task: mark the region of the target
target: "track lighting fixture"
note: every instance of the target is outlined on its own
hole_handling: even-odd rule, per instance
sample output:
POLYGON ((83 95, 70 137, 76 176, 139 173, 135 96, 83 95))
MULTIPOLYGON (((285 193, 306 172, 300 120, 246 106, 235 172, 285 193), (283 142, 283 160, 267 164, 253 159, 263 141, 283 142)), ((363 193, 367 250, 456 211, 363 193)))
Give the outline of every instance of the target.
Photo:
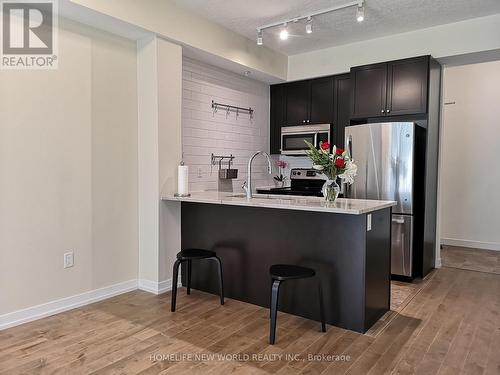
POLYGON ((312 18, 310 15, 307 19, 306 24, 306 32, 307 34, 311 34, 313 32, 312 25, 312 18))
POLYGON ((344 4, 324 9, 305 15, 261 26, 257 28, 257 45, 263 45, 263 30, 283 26, 279 34, 281 40, 287 40, 289 36, 289 32, 287 26, 290 22, 296 23, 300 21, 306 20, 305 25, 305 32, 310 35, 313 31, 313 17, 333 12, 339 10, 352 7, 356 7, 356 20, 361 23, 364 19, 364 4, 366 0, 355 0, 344 4))
POLYGON ((289 35, 286 21, 283 25, 283 29, 281 31, 279 35, 281 40, 287 40, 289 35))
POLYGON ((362 5, 358 5, 356 13, 356 19, 358 22, 362 22, 364 19, 364 6, 362 5))

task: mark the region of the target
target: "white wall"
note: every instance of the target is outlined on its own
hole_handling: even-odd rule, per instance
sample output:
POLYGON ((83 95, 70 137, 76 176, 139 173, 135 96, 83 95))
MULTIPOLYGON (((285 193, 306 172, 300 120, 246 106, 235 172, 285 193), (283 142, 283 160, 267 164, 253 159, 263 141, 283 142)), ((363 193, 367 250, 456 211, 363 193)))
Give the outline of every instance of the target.
POLYGON ((135 43, 61 19, 59 39, 59 69, 54 71, 0 71, 0 315, 27 307, 137 278, 138 247, 137 228, 137 137, 136 49, 135 43), (63 253, 72 249, 75 254, 75 267, 63 270, 63 253))
POLYGON ((180 205, 176 202, 172 203, 160 202, 161 194, 171 194, 175 191, 177 167, 181 159, 181 109, 182 87, 182 50, 180 46, 168 42, 153 35, 138 42, 138 109, 139 114, 138 137, 139 149, 138 153, 139 163, 139 287, 154 293, 160 293, 171 288, 171 267, 175 259, 175 255, 180 249, 180 205))
MULTIPOLYGON (((210 167, 210 157, 211 153, 218 155, 235 155, 234 167, 238 169, 238 179, 232 181, 235 192, 239 191, 247 173, 247 163, 250 156, 257 150, 269 151, 269 85, 193 60, 184 58, 183 63, 183 96, 182 101, 183 157, 186 164, 190 166, 189 187, 191 191, 218 189, 218 166, 210 167), (232 111, 226 118, 226 111, 220 110, 214 114, 211 107, 211 101, 242 107, 252 107, 254 111, 254 117, 251 121, 249 115, 241 113, 238 118, 232 111)), ((267 170, 264 157, 259 157, 255 162, 255 167, 252 172, 253 186, 267 185, 271 182, 267 170)))
MULTIPOLYGON (((160 195, 164 192, 170 192, 175 191, 177 184, 177 169, 182 156, 181 122, 182 92, 182 49, 179 45, 173 44, 162 39, 158 39, 158 84, 159 116, 158 120, 159 134, 158 144, 159 150, 159 162, 158 167, 159 171, 160 195)), ((181 227, 180 223, 181 215, 179 202, 160 202, 160 210, 159 259, 159 292, 165 291, 171 287, 172 282, 172 266, 181 247, 181 227)), ((161 197, 157 196, 157 200, 161 197)))
POLYGON ((500 213, 500 170, 498 163, 500 156, 500 61, 446 68, 444 82, 444 103, 456 102, 454 104, 444 105, 441 150, 440 200, 441 204, 440 223, 442 243, 456 245, 500 250, 500 237, 498 211, 500 213))
POLYGON ((215 56, 225 59, 241 66, 241 72, 246 71, 245 67, 259 71, 270 77, 275 77, 286 80, 288 60, 287 56, 263 46, 257 46, 254 39, 250 40, 232 31, 177 6, 172 1, 160 0, 72 0, 72 3, 77 4, 100 13, 116 18, 149 31, 165 39, 184 46, 188 46, 215 56))
POLYGON ((154 35, 138 41, 137 46, 138 120, 138 191, 139 258, 138 271, 139 279, 147 280, 158 283, 159 233, 159 204, 158 197, 160 193, 159 173, 158 126, 158 109, 159 105, 158 94, 158 64, 157 39, 154 35))
POLYGON ((500 49, 500 14, 489 16, 398 34, 324 49, 306 53, 290 56, 288 63, 288 81, 348 72, 351 67, 361 65, 429 54, 436 58, 440 58, 491 50, 500 49))

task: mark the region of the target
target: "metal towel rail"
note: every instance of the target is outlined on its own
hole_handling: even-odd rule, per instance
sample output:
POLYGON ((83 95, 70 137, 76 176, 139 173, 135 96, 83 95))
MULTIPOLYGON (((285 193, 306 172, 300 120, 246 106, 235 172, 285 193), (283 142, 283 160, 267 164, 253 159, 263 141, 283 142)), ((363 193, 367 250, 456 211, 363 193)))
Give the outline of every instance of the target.
POLYGON ((230 112, 234 112, 236 113, 236 117, 238 117, 240 113, 244 113, 249 114, 251 120, 252 119, 253 119, 254 110, 250 107, 247 108, 229 105, 221 103, 218 103, 212 100, 212 102, 211 106, 214 114, 220 109, 225 109, 226 113, 226 117, 228 116, 230 112))

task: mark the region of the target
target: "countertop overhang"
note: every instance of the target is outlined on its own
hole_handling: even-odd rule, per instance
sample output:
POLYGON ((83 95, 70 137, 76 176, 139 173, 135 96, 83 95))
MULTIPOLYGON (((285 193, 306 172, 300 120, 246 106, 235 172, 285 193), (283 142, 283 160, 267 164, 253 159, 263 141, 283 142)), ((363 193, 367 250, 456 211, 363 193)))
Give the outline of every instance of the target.
POLYGON ((327 203, 322 197, 301 197, 285 195, 254 194, 253 199, 247 199, 244 194, 226 192, 210 191, 204 191, 202 192, 192 192, 190 196, 186 197, 177 197, 172 194, 164 194, 161 198, 162 200, 173 201, 229 205, 269 208, 321 212, 343 214, 360 215, 394 206, 396 205, 396 201, 351 199, 339 198, 334 203, 327 203))

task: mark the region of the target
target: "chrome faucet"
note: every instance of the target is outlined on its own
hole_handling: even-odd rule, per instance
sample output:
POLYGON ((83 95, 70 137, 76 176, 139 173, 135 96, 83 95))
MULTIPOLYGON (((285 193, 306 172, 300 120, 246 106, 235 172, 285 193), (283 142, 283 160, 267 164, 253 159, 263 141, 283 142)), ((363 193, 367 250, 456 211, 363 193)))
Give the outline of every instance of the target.
POLYGON ((264 155, 267 159, 268 165, 268 173, 271 174, 272 172, 272 168, 271 161, 269 156, 266 152, 260 151, 258 151, 251 156, 248 162, 247 173, 247 179, 242 186, 246 193, 247 200, 252 198, 252 186, 251 179, 252 163, 255 157, 260 154, 264 155))

